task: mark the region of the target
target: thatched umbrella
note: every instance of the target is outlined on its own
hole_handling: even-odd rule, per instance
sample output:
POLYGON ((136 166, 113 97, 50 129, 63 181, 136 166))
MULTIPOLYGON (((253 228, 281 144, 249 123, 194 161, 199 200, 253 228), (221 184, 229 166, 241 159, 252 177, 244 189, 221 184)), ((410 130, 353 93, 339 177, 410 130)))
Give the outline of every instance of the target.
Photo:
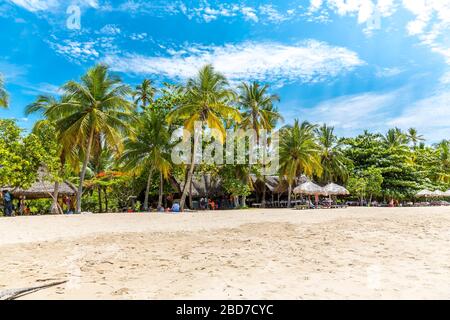
POLYGON ((318 196, 321 195, 326 195, 326 193, 323 188, 316 184, 310 181, 302 184, 294 188, 293 192, 297 194, 305 194, 309 196, 313 195, 315 196, 315 200, 316 206, 317 208, 318 200, 318 196))
POLYGON ((324 187, 323 190, 329 195, 348 195, 350 194, 348 190, 344 187, 333 183, 330 183, 324 187))
POLYGON ((294 188, 293 192, 297 194, 301 194, 312 195, 320 194, 325 195, 326 193, 323 188, 316 184, 310 181, 302 184, 301 184, 295 188, 294 188))
POLYGON ((416 195, 416 197, 420 198, 421 197, 430 197, 434 196, 434 193, 431 191, 427 189, 426 189, 419 191, 416 195))
POLYGON ((446 195, 445 193, 439 190, 435 190, 433 193, 433 196, 438 197, 445 197, 446 195))

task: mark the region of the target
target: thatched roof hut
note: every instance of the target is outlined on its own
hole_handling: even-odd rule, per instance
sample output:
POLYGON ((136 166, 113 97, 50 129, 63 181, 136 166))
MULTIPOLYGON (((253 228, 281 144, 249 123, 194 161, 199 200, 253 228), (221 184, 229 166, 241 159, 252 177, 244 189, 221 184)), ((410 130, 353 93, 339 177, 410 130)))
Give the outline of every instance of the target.
MULTIPOLYGON (((20 198, 18 197, 24 196, 28 199, 32 199, 51 198, 53 194, 54 190, 54 183, 49 182, 40 180, 34 183, 31 187, 27 189, 17 188, 2 188, 8 190, 12 193, 15 198, 20 198)), ((71 187, 68 183, 62 182, 59 185, 59 197, 66 196, 72 196, 76 195, 76 190, 71 187)))
MULTIPOLYGON (((193 197, 216 196, 220 196, 224 194, 223 189, 221 186, 221 182, 220 178, 215 178, 210 175, 194 175, 192 182, 192 187, 191 189, 193 197)), ((176 190, 181 194, 184 187, 184 181, 179 182, 175 181, 176 190)), ((189 194, 190 189, 187 193, 189 194)))

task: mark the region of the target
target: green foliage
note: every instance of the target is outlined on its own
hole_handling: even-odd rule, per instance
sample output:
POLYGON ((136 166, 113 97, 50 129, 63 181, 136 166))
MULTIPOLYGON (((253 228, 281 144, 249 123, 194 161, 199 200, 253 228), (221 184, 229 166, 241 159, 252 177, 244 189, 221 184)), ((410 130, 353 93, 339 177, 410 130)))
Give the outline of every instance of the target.
POLYGON ((55 175, 54 171, 57 166, 57 160, 54 155, 53 143, 48 141, 44 142, 40 137, 32 133, 24 136, 21 129, 17 126, 14 120, 0 120, 0 186, 6 186, 27 188, 38 179, 38 170, 43 167, 51 174, 55 175))

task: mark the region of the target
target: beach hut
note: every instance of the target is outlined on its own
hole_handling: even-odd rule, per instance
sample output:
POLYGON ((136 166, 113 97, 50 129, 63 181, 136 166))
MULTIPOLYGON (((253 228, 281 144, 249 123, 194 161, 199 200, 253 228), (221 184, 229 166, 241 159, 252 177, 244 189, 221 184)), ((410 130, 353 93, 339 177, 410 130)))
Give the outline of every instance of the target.
MULTIPOLYGON (((14 198, 24 197, 28 200, 49 198, 53 198, 52 197, 54 190, 54 183, 46 181, 36 181, 31 187, 26 189, 20 188, 3 188, 9 190, 13 194, 14 198)), ((58 189, 58 196, 60 197, 67 196, 71 197, 76 195, 76 190, 66 182, 61 182, 58 189)))

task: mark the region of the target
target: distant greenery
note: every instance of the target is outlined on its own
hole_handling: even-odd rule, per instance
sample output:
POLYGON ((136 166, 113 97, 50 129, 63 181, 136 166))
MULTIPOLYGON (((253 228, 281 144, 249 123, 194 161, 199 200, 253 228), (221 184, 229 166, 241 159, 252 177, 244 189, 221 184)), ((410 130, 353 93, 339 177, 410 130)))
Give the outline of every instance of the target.
MULTIPOLYGON (((45 169, 47 179, 55 183, 56 196, 61 182, 66 181, 78 187, 77 211, 87 210, 96 212, 117 211, 142 205, 139 209, 148 210, 152 205, 170 203, 178 189, 177 182, 181 182, 181 204, 186 202, 193 177, 209 176, 220 181, 225 193, 233 198, 237 206, 246 206, 246 197, 257 191, 254 183, 265 185, 264 166, 243 164, 229 165, 189 165, 172 163, 170 155, 174 142, 170 138, 175 129, 182 127, 192 132, 194 121, 200 121, 202 126, 220 130, 261 129, 274 130, 282 125, 283 120, 276 107, 279 97, 271 91, 269 86, 255 82, 243 83, 235 88, 231 86, 225 77, 208 64, 200 69, 197 75, 184 83, 163 84, 157 89, 152 80, 145 79, 133 89, 103 65, 96 65, 77 81, 69 81, 61 87, 61 97, 40 96, 26 108, 26 114, 37 113, 41 118, 30 133, 22 131, 13 120, 0 120, 0 185, 27 188, 37 179, 39 170, 45 169)), ((304 174, 322 185, 332 182, 344 185, 352 192, 351 198, 362 202, 400 200, 411 200, 421 188, 446 190, 450 188, 450 142, 446 139, 434 145, 426 144, 422 135, 413 128, 404 131, 394 127, 385 133, 364 132, 356 137, 349 138, 336 136, 334 128, 325 124, 317 125, 294 119, 293 124, 281 126, 279 151, 280 157, 279 177, 288 182, 288 201, 297 178, 304 174)), ((0 106, 7 106, 8 96, 0 80, 0 106)), ((35 209, 47 213, 48 200, 34 202, 35 209)), ((259 198, 264 206, 266 196, 264 191, 259 198)), ((201 149, 205 149, 210 142, 202 141, 201 149)), ((53 202, 51 211, 55 212, 53 202)))

